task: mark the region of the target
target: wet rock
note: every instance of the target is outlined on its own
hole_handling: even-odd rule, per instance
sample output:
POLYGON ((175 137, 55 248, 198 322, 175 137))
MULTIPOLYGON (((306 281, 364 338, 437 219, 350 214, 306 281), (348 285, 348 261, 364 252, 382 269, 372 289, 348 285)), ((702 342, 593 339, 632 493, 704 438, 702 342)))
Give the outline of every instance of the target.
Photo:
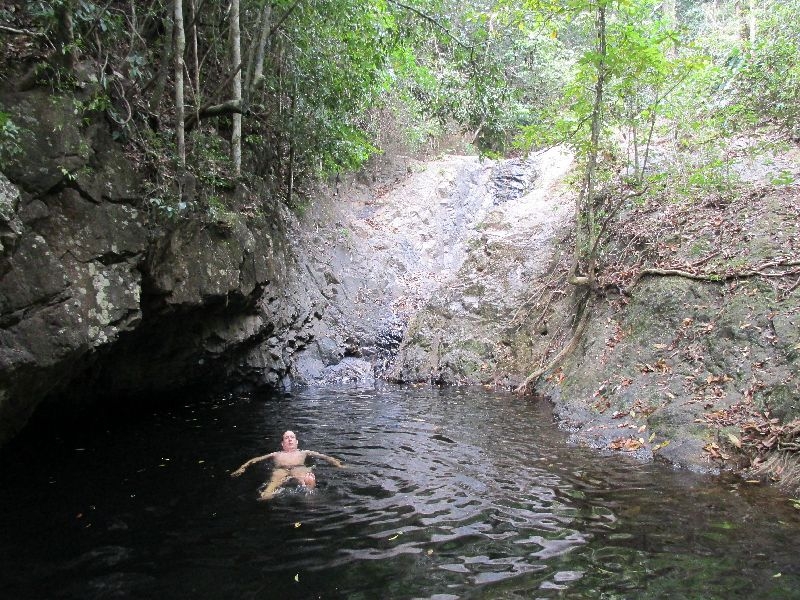
POLYGON ((19 190, 0 172, 0 255, 6 255, 10 253, 23 230, 23 224, 17 213, 19 208, 20 196, 19 190))
MULTIPOLYGON (((572 207, 565 201, 557 183, 572 163, 568 155, 554 152, 539 161, 503 161, 491 167, 491 177, 482 180, 483 211, 476 211, 474 222, 466 229, 457 268, 447 272, 411 316, 407 331, 389 375, 395 381, 435 381, 446 384, 510 383, 522 379, 535 343, 543 345, 550 341, 542 339, 540 322, 522 320, 514 325, 514 319, 524 314, 522 307, 534 293, 533 288, 560 251, 554 240, 568 231, 572 207)), ((563 310, 561 315, 550 316, 554 320, 567 318, 563 310)))
POLYGON ((516 200, 529 191, 537 176, 534 159, 511 159, 499 163, 493 171, 490 184, 492 193, 494 197, 494 204, 499 205, 506 202, 516 200))

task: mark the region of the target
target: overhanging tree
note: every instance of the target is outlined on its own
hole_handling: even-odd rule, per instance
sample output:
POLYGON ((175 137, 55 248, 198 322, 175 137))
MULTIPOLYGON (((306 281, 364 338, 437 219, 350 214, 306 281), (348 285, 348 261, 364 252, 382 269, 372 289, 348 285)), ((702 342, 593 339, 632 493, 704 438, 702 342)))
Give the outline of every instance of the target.
POLYGON ((612 220, 625 203, 641 194, 647 157, 640 163, 639 152, 642 124, 649 123, 644 145, 647 149, 660 106, 681 81, 685 66, 669 56, 677 39, 675 33, 664 24, 663 15, 651 3, 628 0, 572 0, 562 3, 536 2, 529 5, 554 26, 571 27, 575 41, 585 40, 585 47, 575 62, 572 79, 565 84, 562 101, 536 123, 523 129, 521 144, 527 148, 556 143, 567 143, 574 151, 581 167, 576 202, 573 259, 568 281, 582 290, 572 338, 549 364, 532 374, 519 389, 524 390, 555 365, 574 348, 587 322, 593 294, 598 291, 599 260, 612 220), (629 133, 634 155, 634 177, 624 181, 619 178, 621 151, 613 135, 626 127, 629 133))

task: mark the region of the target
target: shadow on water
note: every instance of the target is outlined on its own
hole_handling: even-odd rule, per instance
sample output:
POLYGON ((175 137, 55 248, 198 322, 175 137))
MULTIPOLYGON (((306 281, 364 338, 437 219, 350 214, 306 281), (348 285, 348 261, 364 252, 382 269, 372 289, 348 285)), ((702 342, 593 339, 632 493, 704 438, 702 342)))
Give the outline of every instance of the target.
POLYGON ((39 432, 3 454, 0 469, 0 596, 11 598, 345 598, 355 600, 377 598, 800 598, 800 514, 772 490, 731 479, 703 476, 569 446, 546 404, 482 390, 391 389, 310 391, 291 396, 227 395, 179 404, 56 439, 52 432, 39 432), (312 492, 290 487, 269 503, 257 502, 257 489, 269 475, 267 465, 254 465, 238 480, 227 475, 246 459, 277 449, 282 431, 292 428, 302 445, 343 459, 346 469, 316 464, 319 488, 312 492))

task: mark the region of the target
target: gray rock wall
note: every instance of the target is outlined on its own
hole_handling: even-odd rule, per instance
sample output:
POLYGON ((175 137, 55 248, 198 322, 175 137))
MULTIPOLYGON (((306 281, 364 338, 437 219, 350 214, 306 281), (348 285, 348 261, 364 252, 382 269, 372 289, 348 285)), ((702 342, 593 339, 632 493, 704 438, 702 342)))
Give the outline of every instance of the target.
MULTIPOLYGON (((800 417, 800 299, 796 269, 800 235, 795 189, 764 188, 753 201, 744 191, 733 205, 707 205, 701 200, 680 209, 694 214, 676 220, 671 203, 641 211, 617 233, 620 254, 639 244, 668 252, 672 264, 691 264, 698 260, 697 251, 719 258, 715 276, 702 281, 673 274, 646 277, 630 287, 630 296, 596 294, 591 298, 588 324, 578 344, 560 365, 540 379, 536 391, 552 400, 561 423, 572 431, 576 442, 608 451, 620 450, 696 469, 718 470, 732 465, 721 458, 738 456, 728 440, 742 438, 742 427, 748 423, 789 423, 800 417), (748 276, 752 264, 783 265, 779 272, 764 266, 765 276, 748 276), (673 222, 685 223, 685 231, 671 229, 673 222), (708 223, 724 223, 716 233, 708 223), (726 273, 743 272, 741 279, 726 273)), ((581 305, 581 291, 567 283, 570 247, 572 190, 557 183, 564 164, 556 161, 536 168, 541 175, 520 198, 504 198, 472 224, 462 264, 419 307, 411 317, 390 375, 397 381, 513 386, 545 365, 569 343, 581 305)), ((642 253, 631 252, 630 274, 641 270, 642 253)))
MULTIPOLYGON (((259 199, 258 210, 247 213, 232 212, 223 220, 178 215, 174 220, 154 219, 144 201, 142 176, 99 117, 85 120, 75 116, 73 100, 36 92, 0 96, 0 106, 21 129, 19 153, 4 156, 0 177, 0 446, 16 434, 41 402, 66 413, 74 405, 98 401, 113 403, 188 386, 246 382, 279 386, 287 373, 294 353, 306 345, 325 305, 314 270, 305 267, 291 241, 292 214, 268 198, 259 199)), ((239 189, 231 201, 247 192, 239 189)))

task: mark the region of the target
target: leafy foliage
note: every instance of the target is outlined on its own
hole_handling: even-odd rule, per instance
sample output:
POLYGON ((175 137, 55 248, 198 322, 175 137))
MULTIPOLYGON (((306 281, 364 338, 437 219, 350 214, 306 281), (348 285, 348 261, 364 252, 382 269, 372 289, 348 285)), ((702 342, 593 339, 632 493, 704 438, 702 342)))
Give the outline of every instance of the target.
MULTIPOLYGON (((361 167, 386 144, 387 121, 418 149, 450 129, 462 130, 482 153, 503 153, 568 142, 582 159, 598 152, 597 183, 610 182, 621 163, 630 185, 643 185, 653 173, 651 147, 654 137, 668 133, 687 151, 735 129, 769 121, 797 136, 800 80, 800 2, 771 0, 758 4, 753 35, 746 39, 735 0, 701 4, 680 0, 672 17, 654 0, 371 0, 241 0, 243 74, 246 86, 243 105, 208 112, 229 99, 231 73, 228 5, 185 0, 187 128, 201 132, 196 139, 229 138, 232 112, 243 112, 246 178, 258 173, 283 190, 293 178, 299 181, 361 167), (599 77, 604 85, 598 140, 592 139, 593 94, 599 77), (596 11, 607 11, 606 47, 602 54, 597 50, 596 11), (261 80, 253 81, 254 65, 262 39, 266 47, 261 80)), ((166 90, 173 84, 171 46, 174 18, 171 1, 94 3, 83 0, 18 0, 0 13, 0 18, 23 34, 5 51, 29 68, 19 78, 67 92, 79 87, 81 117, 103 111, 118 130, 118 138, 146 145, 151 129, 160 134, 174 130, 174 107, 166 90)), ((707 161, 686 162, 685 170, 698 169, 697 181, 719 157, 707 161)), ((188 163, 202 165, 208 156, 208 144, 194 144, 199 156, 188 163)), ((3 144, 12 149, 13 123, 4 121, 3 144)), ((213 173, 230 167, 217 159, 213 173)))
POLYGON ((20 141, 21 130, 13 121, 8 113, 0 111, 0 168, 5 161, 10 160, 21 152, 20 141))
POLYGON ((735 72, 734 85, 737 100, 741 102, 744 109, 775 123, 796 137, 800 137, 800 53, 800 3, 795 0, 777 2, 773 0, 759 4, 760 14, 764 16, 759 21, 760 30, 754 44, 745 46, 738 57, 741 67, 735 72))

